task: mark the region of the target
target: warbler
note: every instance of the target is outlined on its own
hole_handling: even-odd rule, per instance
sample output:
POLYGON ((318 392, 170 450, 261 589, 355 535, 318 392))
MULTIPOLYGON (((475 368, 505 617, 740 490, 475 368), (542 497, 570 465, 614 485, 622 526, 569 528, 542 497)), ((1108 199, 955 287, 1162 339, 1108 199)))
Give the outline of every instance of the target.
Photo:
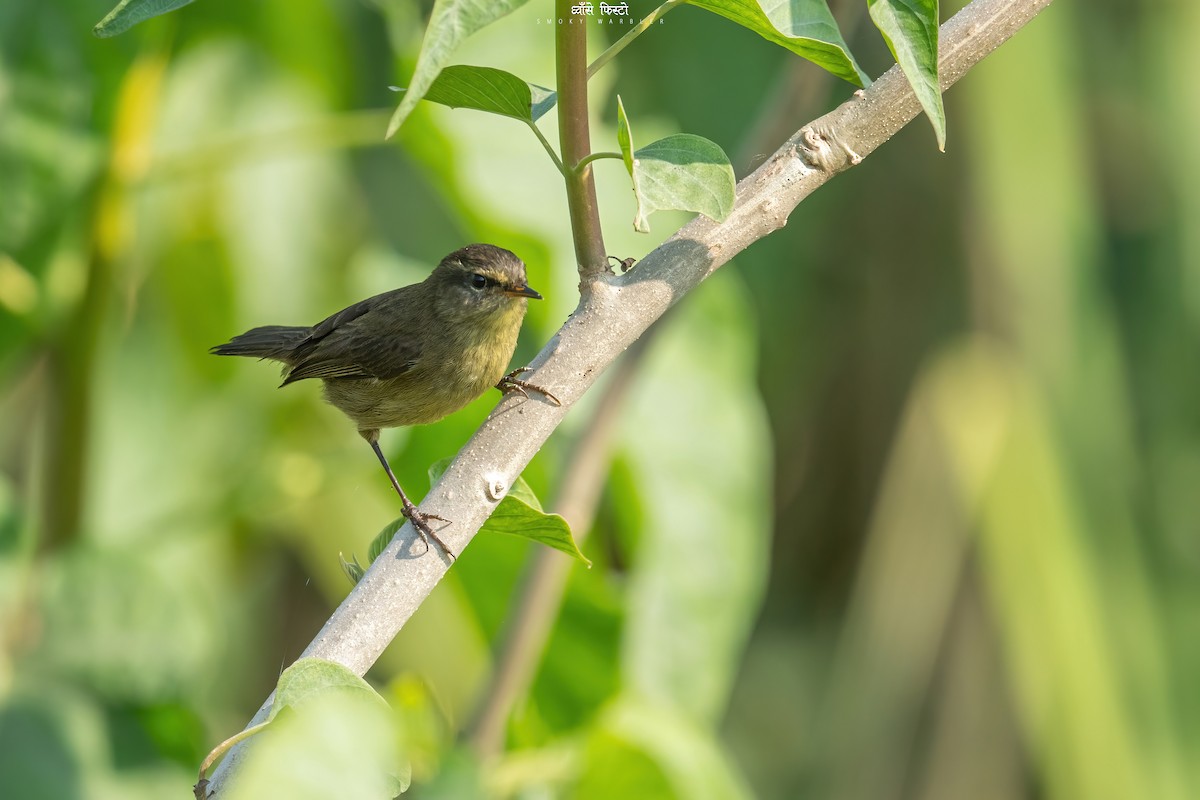
POLYGON ((543 299, 526 281, 526 266, 513 252, 490 244, 473 244, 447 255, 424 281, 380 294, 349 306, 313 326, 266 326, 254 328, 209 351, 217 355, 252 356, 284 363, 282 387, 306 379, 322 379, 325 399, 347 415, 374 451, 401 500, 404 516, 411 520, 428 548, 430 537, 453 559, 453 554, 430 527, 429 520, 449 521, 420 511, 406 496, 379 445, 379 429, 432 423, 465 406, 493 386, 505 392, 535 390, 557 405, 559 401, 549 392, 515 377, 527 368, 504 372, 512 357, 529 299, 543 299))

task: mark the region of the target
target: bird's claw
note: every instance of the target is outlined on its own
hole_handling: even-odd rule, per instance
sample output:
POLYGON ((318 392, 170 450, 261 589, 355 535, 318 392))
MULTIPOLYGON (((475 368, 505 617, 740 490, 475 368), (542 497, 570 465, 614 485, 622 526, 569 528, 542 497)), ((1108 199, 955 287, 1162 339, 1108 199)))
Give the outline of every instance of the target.
POLYGON ((428 521, 435 520, 450 523, 447 519, 438 515, 421 512, 415 505, 409 504, 404 506, 402 512, 405 517, 410 520, 428 550, 430 546, 430 539, 437 543, 440 548, 452 561, 456 560, 455 554, 440 538, 432 529, 428 521))
POLYGON ((505 394, 518 393, 529 399, 529 391, 534 391, 544 396, 556 406, 562 407, 561 401, 552 393, 543 387, 521 380, 516 376, 533 370, 529 367, 521 367, 514 370, 500 380, 496 387, 505 394))

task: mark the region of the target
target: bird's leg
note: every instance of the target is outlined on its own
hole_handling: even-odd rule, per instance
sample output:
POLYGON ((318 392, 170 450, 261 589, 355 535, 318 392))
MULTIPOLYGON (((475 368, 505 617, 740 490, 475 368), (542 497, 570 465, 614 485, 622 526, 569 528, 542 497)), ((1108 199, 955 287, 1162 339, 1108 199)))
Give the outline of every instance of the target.
POLYGON ((514 370, 505 376, 495 385, 503 394, 518 393, 527 398, 529 390, 541 394, 557 406, 563 405, 556 396, 542 387, 519 379, 515 376, 531 371, 531 367, 521 367, 514 370))
POLYGON ((454 553, 437 535, 428 524, 428 520, 450 521, 437 515, 421 512, 407 497, 403 491, 378 443, 378 430, 359 431, 370 444, 402 502, 402 515, 410 520, 428 549, 430 539, 436 542, 443 551, 450 557, 452 561, 456 558, 454 553))

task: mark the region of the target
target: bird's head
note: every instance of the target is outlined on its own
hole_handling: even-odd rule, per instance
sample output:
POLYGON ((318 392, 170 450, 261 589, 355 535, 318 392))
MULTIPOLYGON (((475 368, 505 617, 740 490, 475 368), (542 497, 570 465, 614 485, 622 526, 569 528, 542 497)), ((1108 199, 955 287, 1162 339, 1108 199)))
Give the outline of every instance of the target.
POLYGON ((525 264, 511 251, 488 244, 472 244, 446 256, 428 279, 435 287, 434 300, 443 318, 458 321, 474 320, 480 323, 493 320, 498 324, 509 322, 515 314, 518 325, 523 316, 529 299, 541 299, 541 295, 526 284, 525 264))

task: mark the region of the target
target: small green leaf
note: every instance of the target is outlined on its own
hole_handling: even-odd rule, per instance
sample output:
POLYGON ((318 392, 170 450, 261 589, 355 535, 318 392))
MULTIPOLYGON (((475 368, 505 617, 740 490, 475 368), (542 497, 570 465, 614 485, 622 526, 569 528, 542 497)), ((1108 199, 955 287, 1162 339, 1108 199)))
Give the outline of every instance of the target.
POLYGON ((523 6, 529 0, 494 0, 484 3, 473 0, 435 0, 415 70, 404 97, 391 118, 386 135, 388 139, 392 137, 420 99, 424 97, 438 75, 449 60, 452 53, 467 37, 498 19, 523 6))
POLYGON ((644 696, 625 691, 602 709, 587 730, 580 781, 574 797, 701 798, 739 800, 753 796, 712 727, 644 696))
POLYGON ((939 17, 938 0, 867 0, 871 18, 882 34, 888 46, 911 85, 918 100, 934 128, 939 150, 945 150, 945 119, 938 73, 938 25, 939 17))
POLYGON ((357 556, 352 554, 352 558, 349 562, 339 552, 339 564, 343 572, 352 584, 357 584, 361 579, 365 573, 365 569, 358 561, 357 556))
POLYGON ((444 68, 427 90, 423 99, 454 108, 469 108, 518 119, 527 123, 535 122, 556 105, 556 93, 552 90, 525 82, 515 75, 495 68, 464 65, 453 65, 444 68))
POLYGON ((857 64, 844 41, 825 0, 701 0, 687 0, 688 3, 725 17, 804 58, 838 77, 858 86, 870 85, 870 80, 857 64))
POLYGON ((692 134, 677 134, 663 138, 629 154, 632 143, 631 127, 624 113, 623 105, 618 104, 618 138, 627 169, 631 175, 637 206, 634 224, 636 232, 649 232, 648 215, 658 210, 675 209, 699 212, 719 222, 729 216, 735 201, 735 179, 732 167, 723 150, 712 141, 692 134))
MULTIPOLYGON (((590 568, 592 562, 584 556, 575 543, 569 526, 561 515, 545 513, 533 490, 519 476, 482 528, 481 532, 503 533, 528 538, 558 550, 582 561, 590 568)), ((436 482, 445 471, 451 460, 444 459, 431 465, 429 472, 431 483, 436 482)))
MULTIPOLYGON (((760 609, 767 581, 771 534, 770 503, 772 444, 762 398, 753 384, 758 333, 749 295, 733 274, 717 274, 694 291, 659 336, 623 409, 619 449, 636 493, 631 504, 617 493, 613 504, 623 507, 618 518, 635 536, 636 558, 630 560, 621 651, 622 686, 625 691, 676 711, 712 730, 720 719, 738 675, 737 664, 760 609), (680 436, 687 430, 705 430, 704 436, 680 436)), ((675 796, 696 797, 687 791, 675 796)))
POLYGON ((385 549, 395 535, 408 520, 402 516, 387 524, 372 541, 368 551, 368 567, 374 562, 385 549))
POLYGON ((156 16, 164 14, 189 4, 195 0, 122 0, 119 4, 94 27, 93 34, 101 38, 108 38, 121 34, 134 25, 156 16))
MULTIPOLYGON (((502 533, 528 538, 563 552, 582 561, 590 568, 592 562, 583 555, 576 545, 569 527, 564 518, 559 515, 546 513, 532 490, 522 478, 518 477, 516 482, 481 528, 481 532, 502 533)), ((368 552, 368 567, 380 555, 407 520, 402 516, 387 524, 371 542, 368 552)), ((357 583, 365 572, 355 557, 349 562, 341 558, 342 570, 353 583, 357 583)), ((436 482, 445 471, 452 459, 442 459, 429 467, 430 482, 436 482)))
POLYGON ((344 574, 349 578, 352 584, 357 584, 370 566, 386 548, 400 528, 408 521, 406 517, 401 516, 388 523, 372 540, 368 548, 367 561, 367 566, 363 567, 354 554, 349 562, 339 554, 340 565, 344 574))
POLYGON ((592 562, 578 549, 566 520, 562 516, 544 512, 537 498, 524 480, 518 477, 516 483, 500 503, 483 527, 483 531, 524 537, 558 550, 581 561, 590 568, 592 562))
POLYGON ((398 756, 401 747, 395 717, 387 703, 361 678, 339 664, 319 659, 303 658, 284 671, 278 683, 266 730, 257 732, 258 741, 228 793, 232 800, 269 797, 309 798, 336 797, 351 800, 397 796, 411 784, 411 766, 398 756))
POLYGON ((548 112, 556 105, 557 97, 556 93, 552 90, 533 84, 528 84, 531 91, 531 122, 535 122, 548 112))
POLYGON ((617 98, 618 126, 617 135, 619 148, 627 170, 632 177, 634 173, 633 165, 632 136, 631 127, 624 109, 620 95, 618 93, 617 98))
POLYGON ((278 681, 274 699, 266 721, 271 721, 285 708, 297 710, 314 699, 332 693, 365 698, 387 709, 386 701, 362 678, 341 664, 317 658, 301 658, 284 670, 278 681))

